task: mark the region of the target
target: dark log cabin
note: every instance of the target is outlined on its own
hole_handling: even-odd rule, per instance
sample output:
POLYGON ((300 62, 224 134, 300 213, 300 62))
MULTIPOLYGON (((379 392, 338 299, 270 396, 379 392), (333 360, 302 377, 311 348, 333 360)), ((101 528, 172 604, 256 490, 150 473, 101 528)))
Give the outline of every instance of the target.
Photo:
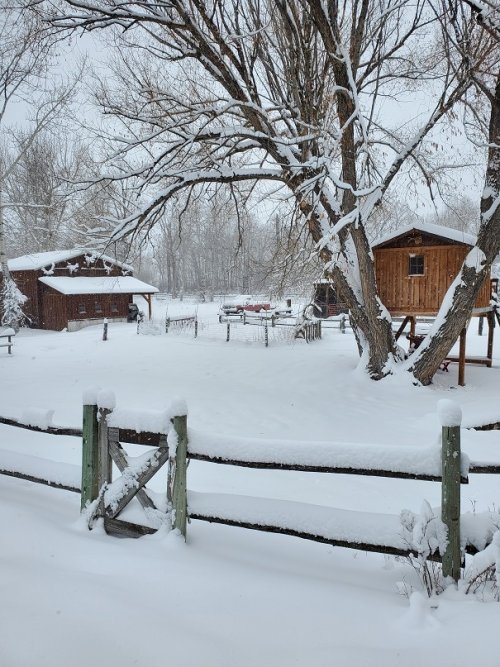
MULTIPOLYGON (((381 300, 392 317, 403 317, 403 322, 396 335, 397 338, 409 323, 410 327, 409 339, 418 343, 419 338, 416 334, 416 322, 418 317, 433 317, 437 315, 446 293, 459 271, 465 258, 476 241, 474 236, 450 228, 429 224, 417 224, 399 230, 377 242, 373 247, 377 285, 381 300)), ((472 315, 486 318, 489 325, 488 348, 486 357, 465 358, 465 329, 461 337, 461 355, 464 361, 492 366, 492 358, 494 319, 495 315, 491 304, 492 284, 488 279, 484 284, 475 303, 472 315)))
POLYGON ((30 321, 30 326, 35 328, 73 331, 106 318, 111 320, 126 321, 134 295, 141 295, 147 304, 149 317, 151 317, 151 296, 158 289, 133 277, 131 267, 112 258, 89 250, 75 249, 32 254, 9 260, 8 264, 12 277, 20 290, 28 299, 24 310, 30 321))

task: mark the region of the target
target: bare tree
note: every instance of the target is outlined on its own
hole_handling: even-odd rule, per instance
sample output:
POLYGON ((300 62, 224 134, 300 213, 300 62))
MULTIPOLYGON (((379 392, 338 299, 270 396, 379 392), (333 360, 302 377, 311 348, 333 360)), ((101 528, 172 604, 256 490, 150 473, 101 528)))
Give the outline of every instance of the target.
POLYGON ((467 66, 473 87, 474 98, 464 102, 479 127, 483 127, 485 140, 483 146, 487 151, 487 160, 484 189, 481 197, 479 230, 476 244, 466 257, 459 273, 450 287, 430 334, 410 360, 409 368, 422 382, 429 383, 439 364, 439 359, 444 358, 466 324, 483 283, 489 278, 493 263, 500 251, 500 72, 498 68, 498 60, 500 53, 500 8, 494 9, 490 3, 464 2, 457 1, 446 3, 446 20, 442 26, 447 32, 449 48, 448 58, 450 62, 457 60, 467 66), (472 6, 474 16, 484 28, 494 45, 492 52, 493 66, 489 68, 487 62, 480 65, 467 60, 471 50, 471 22, 465 14, 464 5, 472 6))
POLYGON ((15 151, 5 151, 0 166, 0 267, 2 274, 2 297, 1 301, 4 313, 4 322, 17 329, 19 321, 14 314, 10 322, 5 321, 5 313, 19 313, 24 299, 13 283, 8 267, 5 243, 4 210, 22 207, 40 208, 44 205, 35 201, 10 201, 4 196, 5 184, 19 165, 21 160, 31 151, 38 137, 43 133, 72 96, 76 80, 67 85, 54 84, 49 86, 45 79, 51 51, 59 38, 55 32, 49 29, 39 13, 36 4, 23 0, 19 0, 2 8, 0 16, 0 128, 4 142, 10 136, 7 120, 7 112, 12 102, 20 100, 31 107, 30 130, 25 132, 16 147, 15 151), (16 304, 11 303, 13 298, 17 299, 16 304))
MULTIPOLYGON (((128 132, 120 141, 122 152, 134 166, 129 173, 143 176, 143 206, 115 228, 116 239, 150 228, 160 219, 169 199, 202 183, 275 182, 289 191, 304 219, 327 272, 349 308, 360 352, 371 376, 377 380, 391 372, 400 358, 393 336, 390 317, 379 299, 366 223, 409 161, 428 179, 424 141, 473 86, 472 71, 491 71, 494 45, 491 35, 466 16, 460 27, 470 39, 456 48, 451 32, 445 28, 449 10, 438 2, 382 0, 346 2, 314 0, 160 0, 156 2, 101 0, 64 0, 65 15, 55 19, 56 24, 72 28, 120 28, 122 48, 131 47, 120 76, 128 84, 117 97, 108 90, 101 98, 107 113, 113 115, 128 132), (383 113, 388 100, 424 84, 432 89, 434 102, 425 119, 398 127, 383 113)), ((410 366, 417 379, 428 383, 430 374, 417 363, 410 366)), ((443 346, 454 343, 455 326, 440 332, 443 346)), ((128 174, 114 171, 109 178, 123 179, 128 174)), ((469 307, 473 305, 473 292, 469 292, 469 307)))

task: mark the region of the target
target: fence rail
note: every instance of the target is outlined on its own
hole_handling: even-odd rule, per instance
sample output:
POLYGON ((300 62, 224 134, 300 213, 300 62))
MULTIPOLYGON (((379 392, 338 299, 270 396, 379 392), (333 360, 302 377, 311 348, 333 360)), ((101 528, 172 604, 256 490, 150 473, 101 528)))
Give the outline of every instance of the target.
MULTIPOLYGON (((402 463, 399 470, 363 468, 351 465, 322 462, 296 462, 284 460, 249 460, 244 455, 222 455, 212 439, 207 449, 200 448, 199 435, 194 438, 194 444, 189 444, 186 415, 172 418, 176 444, 173 451, 169 450, 166 433, 148 432, 138 433, 131 429, 107 426, 112 411, 92 405, 85 405, 83 429, 59 426, 42 427, 6 417, 0 417, 0 424, 51 435, 82 437, 83 449, 80 487, 55 479, 50 479, 0 463, 0 474, 82 494, 82 509, 91 501, 98 500, 93 518, 101 515, 109 532, 126 536, 138 536, 155 532, 156 528, 135 524, 120 518, 119 513, 134 496, 147 509, 165 517, 165 512, 158 509, 143 488, 147 482, 164 463, 168 462, 167 498, 170 505, 172 526, 186 536, 187 518, 269 532, 280 533, 338 546, 405 556, 416 553, 414 546, 402 544, 396 527, 399 517, 392 515, 371 515, 367 524, 365 513, 345 511, 293 502, 225 495, 187 492, 187 460, 191 459, 210 463, 255 468, 321 473, 337 473, 442 482, 442 520, 448 526, 449 546, 443 557, 443 571, 456 579, 460 576, 461 558, 459 517, 460 485, 469 481, 460 468, 460 425, 443 427, 442 474, 407 470, 402 463), (123 452, 120 442, 143 445, 156 449, 140 457, 140 465, 131 462, 123 452), (113 483, 111 463, 112 458, 123 476, 113 483), (291 516, 297 511, 300 518, 281 521, 280 516, 291 516), (367 532, 372 537, 362 540, 362 533, 367 525, 372 526, 367 532)), ((471 461, 469 474, 500 474, 500 464, 471 461)), ((466 544, 466 553, 477 553, 475 544, 466 544)), ((309 443, 307 455, 315 456, 314 447, 309 443)), ((440 554, 434 553, 428 557, 440 561, 440 554)))

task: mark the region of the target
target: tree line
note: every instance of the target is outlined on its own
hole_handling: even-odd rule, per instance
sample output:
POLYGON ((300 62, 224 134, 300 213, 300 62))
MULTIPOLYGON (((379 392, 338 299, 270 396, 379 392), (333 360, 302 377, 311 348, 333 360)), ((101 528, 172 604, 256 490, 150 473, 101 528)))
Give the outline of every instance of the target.
MULTIPOLYGON (((462 329, 500 248, 499 178, 499 10, 490 0, 352 0, 348 2, 309 0, 135 0, 43 0, 30 5, 47 34, 58 40, 71 33, 99 31, 108 34, 115 54, 107 76, 95 79, 94 92, 108 123, 99 133, 101 156, 97 177, 85 179, 89 189, 98 185, 126 195, 116 210, 99 215, 96 224, 85 221, 89 233, 125 248, 141 247, 146 237, 171 249, 174 237, 196 239, 204 256, 187 243, 177 258, 170 257, 166 281, 176 285, 190 274, 206 284, 224 282, 211 248, 219 242, 219 256, 227 239, 218 226, 222 216, 210 218, 210 202, 232 200, 239 244, 246 228, 286 243, 266 246, 266 255, 279 266, 311 267, 316 258, 348 306, 360 354, 370 376, 377 380, 403 367, 426 385, 462 329), (465 260, 427 340, 405 365, 394 339, 390 319, 378 295, 370 242, 374 230, 408 183, 423 181, 433 197, 441 191, 442 176, 461 166, 461 147, 448 140, 441 154, 437 133, 457 122, 482 157, 484 185, 482 198, 472 206, 480 211, 477 246, 473 251, 480 263, 465 260), (266 232, 246 214, 256 199, 279 200, 283 235, 272 233, 273 216, 266 232), (407 103, 420 99, 418 114, 407 103), (203 211, 203 224, 196 225, 197 210, 203 211)), ((241 283, 245 278, 247 260, 256 252, 247 235, 247 247, 240 254, 241 283)), ((228 203, 222 217, 233 217, 228 203)))

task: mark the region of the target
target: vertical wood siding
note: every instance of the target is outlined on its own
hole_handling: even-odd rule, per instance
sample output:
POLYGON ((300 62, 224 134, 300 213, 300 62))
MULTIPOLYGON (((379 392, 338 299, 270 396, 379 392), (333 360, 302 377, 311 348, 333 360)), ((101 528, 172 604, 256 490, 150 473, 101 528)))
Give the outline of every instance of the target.
MULTIPOLYGON (((374 250, 377 283, 381 299, 391 314, 396 315, 415 314, 436 315, 446 292, 458 272, 470 248, 463 245, 440 245, 438 246, 414 246, 402 248, 382 248, 374 250), (408 275, 410 255, 424 255, 424 274, 416 276, 408 275)), ((474 307, 488 307, 490 300, 490 283, 488 279, 484 285, 474 307)))

